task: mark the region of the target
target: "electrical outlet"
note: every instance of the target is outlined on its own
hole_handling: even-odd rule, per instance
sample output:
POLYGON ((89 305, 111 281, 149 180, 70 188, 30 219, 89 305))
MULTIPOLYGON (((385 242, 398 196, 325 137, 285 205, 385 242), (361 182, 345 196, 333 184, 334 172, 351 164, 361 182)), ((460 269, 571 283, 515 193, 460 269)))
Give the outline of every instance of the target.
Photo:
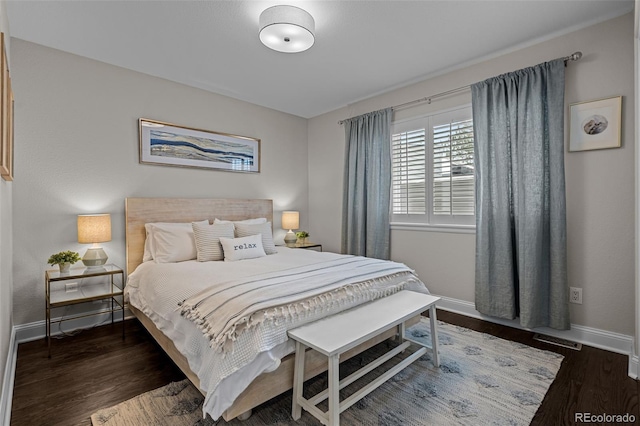
POLYGON ((569 298, 570 303, 578 304, 582 304, 582 288, 572 287, 570 287, 570 300, 569 298))
POLYGON ((69 283, 65 283, 65 292, 73 292, 78 291, 78 282, 73 282, 69 283))

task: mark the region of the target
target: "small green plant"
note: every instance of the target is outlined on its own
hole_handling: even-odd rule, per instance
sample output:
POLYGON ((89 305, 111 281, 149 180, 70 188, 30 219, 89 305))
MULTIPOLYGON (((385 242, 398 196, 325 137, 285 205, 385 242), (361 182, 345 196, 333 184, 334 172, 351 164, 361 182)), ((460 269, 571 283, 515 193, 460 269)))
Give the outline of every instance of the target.
POLYGON ((60 265, 66 263, 73 264, 81 260, 79 253, 71 251, 64 251, 51 255, 48 260, 48 264, 52 265, 60 265))
POLYGON ((300 231, 296 232, 296 237, 300 239, 308 238, 309 237, 309 233, 305 231, 300 231))

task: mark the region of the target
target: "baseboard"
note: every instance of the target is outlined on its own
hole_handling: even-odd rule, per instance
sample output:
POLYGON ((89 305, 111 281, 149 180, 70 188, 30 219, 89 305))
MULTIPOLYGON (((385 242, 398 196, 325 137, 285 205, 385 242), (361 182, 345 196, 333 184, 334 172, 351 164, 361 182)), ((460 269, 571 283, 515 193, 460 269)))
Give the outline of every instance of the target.
POLYGON ((626 335, 579 325, 572 324, 570 330, 562 331, 544 327, 532 329, 522 327, 517 320, 508 320, 487 316, 482 314, 475 309, 475 304, 471 302, 445 297, 441 297, 441 302, 439 302, 437 308, 490 322, 530 331, 534 331, 543 334, 570 340, 594 347, 626 355, 631 356, 633 352, 633 337, 626 335))
POLYGON ((638 380, 639 376, 640 368, 640 358, 636 355, 630 355, 629 358, 629 362, 628 375, 632 378, 638 380))
MULTIPOLYGON (((60 318, 52 318, 52 336, 63 334, 63 332, 69 332, 80 329, 86 329, 99 326, 111 321, 111 312, 96 311, 86 313, 89 315, 94 315, 71 320, 66 320, 62 323, 63 331, 62 333, 56 323, 60 318)), ((46 336, 46 321, 42 320, 30 323, 14 326, 17 343, 23 343, 43 338, 46 336)), ((118 322, 122 320, 122 312, 117 310, 114 314, 114 321, 118 322)), ((125 319, 134 317, 125 306, 125 319)))
POLYGON ((17 357, 17 344, 15 327, 12 327, 8 350, 7 358, 4 373, 2 387, 2 392, 0 400, 0 419, 4 425, 10 425, 13 392, 17 357))

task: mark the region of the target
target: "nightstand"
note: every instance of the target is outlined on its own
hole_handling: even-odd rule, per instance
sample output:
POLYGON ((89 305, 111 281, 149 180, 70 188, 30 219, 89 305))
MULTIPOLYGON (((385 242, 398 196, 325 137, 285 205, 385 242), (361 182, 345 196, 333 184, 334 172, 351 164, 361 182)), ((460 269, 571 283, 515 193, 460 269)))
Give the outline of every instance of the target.
POLYGON ((286 247, 290 248, 307 249, 311 249, 313 250, 322 252, 323 251, 322 246, 321 244, 311 243, 308 242, 304 243, 297 243, 297 242, 293 244, 287 244, 286 247))
POLYGON ((122 324, 123 340, 125 335, 124 312, 124 299, 123 295, 124 285, 124 271, 113 263, 98 267, 86 268, 73 268, 66 272, 62 273, 58 270, 46 270, 45 275, 46 332, 49 358, 51 354, 51 322, 58 323, 85 317, 110 313, 112 325, 114 321, 114 314, 117 309, 122 310, 122 324), (74 314, 52 321, 51 316, 51 311, 56 308, 107 299, 110 303, 110 308, 98 312, 74 314), (103 277, 102 279, 94 277, 103 277))

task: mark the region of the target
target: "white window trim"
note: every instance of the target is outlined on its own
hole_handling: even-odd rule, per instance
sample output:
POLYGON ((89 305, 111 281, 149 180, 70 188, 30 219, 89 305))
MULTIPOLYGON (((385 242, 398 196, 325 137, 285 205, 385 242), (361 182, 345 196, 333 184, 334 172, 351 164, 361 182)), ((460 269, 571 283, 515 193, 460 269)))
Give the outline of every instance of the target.
MULTIPOLYGON (((475 218, 473 224, 466 224, 441 222, 433 223, 433 190, 429 190, 427 194, 426 202, 428 207, 427 212, 423 217, 426 222, 402 222, 391 210, 390 214, 391 220, 391 230, 404 230, 424 232, 470 233, 476 234, 475 218)), ((400 127, 406 123, 421 120, 428 120, 427 117, 443 114, 472 107, 470 103, 432 112, 427 114, 395 121, 392 124, 395 132, 396 126, 400 127)), ((426 184, 429 188, 433 188, 433 178, 432 173, 427 173, 426 178, 426 184)), ((433 143, 427 144, 427 154, 429 158, 433 159, 433 143)), ((432 126, 426 126, 429 137, 433 137, 433 130, 432 126)))
POLYGON ((391 230, 401 230, 408 231, 429 232, 450 233, 467 234, 476 234, 476 225, 467 225, 449 224, 445 225, 439 224, 415 223, 395 222, 391 222, 390 225, 391 230))

